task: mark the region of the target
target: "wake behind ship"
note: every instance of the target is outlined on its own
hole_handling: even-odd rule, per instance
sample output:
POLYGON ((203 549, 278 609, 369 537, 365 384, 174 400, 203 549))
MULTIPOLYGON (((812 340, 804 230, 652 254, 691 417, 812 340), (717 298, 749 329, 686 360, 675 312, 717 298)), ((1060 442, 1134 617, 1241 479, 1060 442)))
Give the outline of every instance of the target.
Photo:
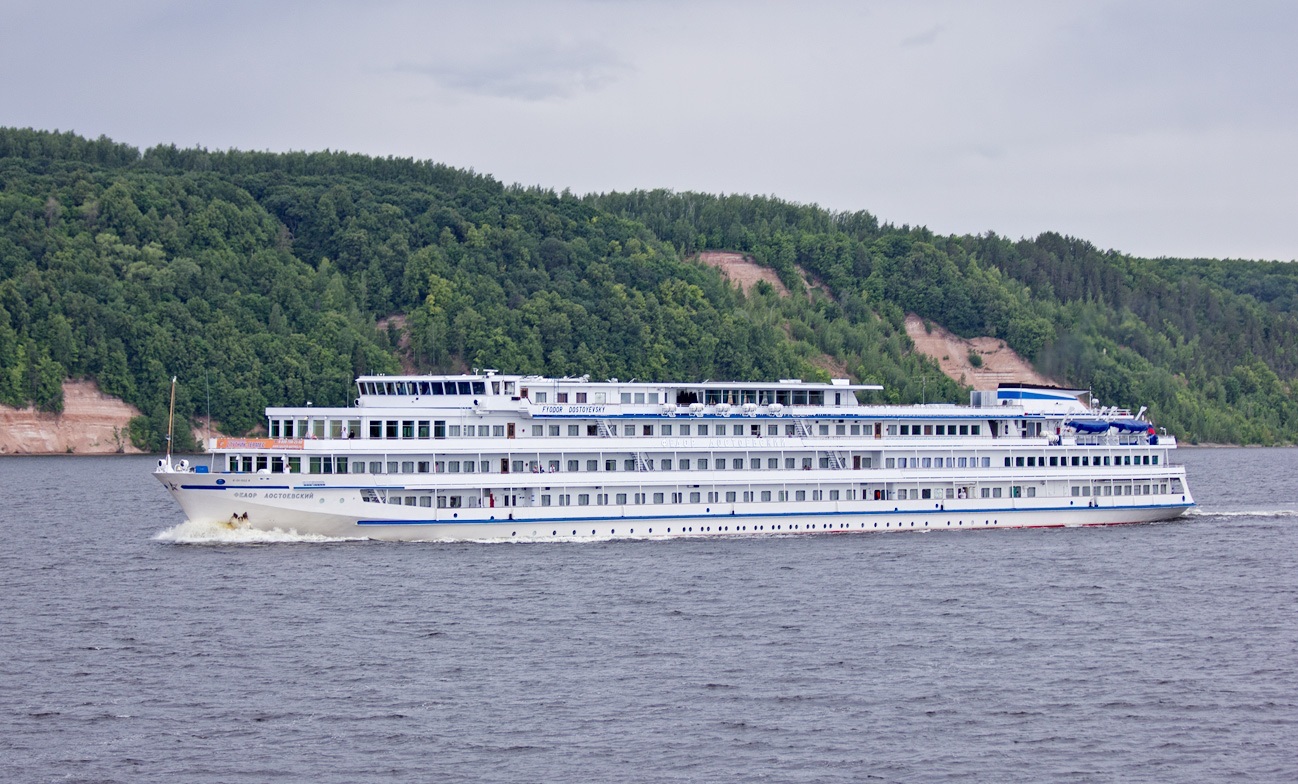
POLYGON ((1130 411, 1092 406, 1086 391, 1027 386, 972 393, 971 405, 867 405, 858 400, 881 387, 834 381, 660 383, 507 375, 487 371, 467 375, 361 376, 355 406, 342 408, 276 407, 267 409, 267 438, 212 438, 210 466, 162 459, 155 473, 191 520, 311 534, 391 540, 490 540, 523 541, 932 530, 1125 524, 1173 519, 1193 505, 1183 467, 1170 461, 1177 441, 1130 411))

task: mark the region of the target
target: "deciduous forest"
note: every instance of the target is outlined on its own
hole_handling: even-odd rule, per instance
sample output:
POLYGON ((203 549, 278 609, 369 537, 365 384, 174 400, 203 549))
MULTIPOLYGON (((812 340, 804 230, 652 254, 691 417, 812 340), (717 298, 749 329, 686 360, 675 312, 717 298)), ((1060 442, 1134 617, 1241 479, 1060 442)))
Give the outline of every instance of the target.
MULTIPOLYGON (((1188 441, 1273 444, 1298 442, 1298 266, 1275 262, 1135 258, 1054 233, 1017 241, 997 236, 940 236, 920 227, 888 225, 866 212, 838 213, 770 198, 656 191, 586 195, 505 185, 488 176, 421 161, 330 152, 270 153, 132 146, 66 133, 0 128, 0 403, 60 411, 63 378, 86 377, 145 412, 130 427, 136 446, 159 449, 165 434, 170 377, 179 376, 177 415, 189 419, 208 413, 228 433, 258 428, 267 404, 348 405, 355 374, 494 368, 507 372, 649 379, 827 378, 833 368, 886 388, 873 399, 880 402, 965 401, 967 392, 912 349, 902 324, 909 311, 965 337, 1000 336, 1046 374, 1092 391, 1105 402, 1148 407, 1155 422, 1188 441), (761 283, 745 294, 693 257, 705 250, 741 251, 776 272, 792 294, 761 283)), ((184 427, 176 445, 194 448, 184 427)))

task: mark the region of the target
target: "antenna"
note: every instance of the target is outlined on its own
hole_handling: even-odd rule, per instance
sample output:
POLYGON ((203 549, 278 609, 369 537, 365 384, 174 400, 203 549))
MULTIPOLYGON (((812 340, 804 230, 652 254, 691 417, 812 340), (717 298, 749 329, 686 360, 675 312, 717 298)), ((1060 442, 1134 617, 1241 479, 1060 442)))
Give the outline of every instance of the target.
POLYGON ((206 432, 204 450, 209 456, 209 471, 214 467, 214 455, 210 452, 211 436, 211 417, 209 368, 205 367, 205 380, 206 402, 207 413, 206 418, 206 432))
POLYGON ((168 466, 170 466, 171 461, 174 419, 175 389, 177 378, 178 377, 174 376, 171 380, 170 405, 169 412, 168 431, 166 439, 166 455, 168 466))

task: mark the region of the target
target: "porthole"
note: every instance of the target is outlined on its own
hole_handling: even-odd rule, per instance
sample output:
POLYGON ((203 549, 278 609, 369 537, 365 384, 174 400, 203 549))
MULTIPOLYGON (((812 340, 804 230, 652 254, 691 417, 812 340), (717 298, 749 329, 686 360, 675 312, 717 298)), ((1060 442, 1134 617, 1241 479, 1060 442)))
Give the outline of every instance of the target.
POLYGON ((630 534, 634 534, 634 529, 630 529, 630 534))
POLYGON ((513 532, 512 531, 511 536, 516 536, 517 532, 513 532))
POLYGON ((575 529, 572 533, 573 536, 577 535, 577 531, 575 529))
POLYGON ((596 532, 593 528, 592 533, 593 536, 594 534, 595 536, 596 532))
POLYGON ((610 535, 615 535, 616 533, 615 529, 610 531, 610 535))
POLYGON ((555 535, 557 535, 557 529, 556 531, 552 531, 552 536, 555 535))

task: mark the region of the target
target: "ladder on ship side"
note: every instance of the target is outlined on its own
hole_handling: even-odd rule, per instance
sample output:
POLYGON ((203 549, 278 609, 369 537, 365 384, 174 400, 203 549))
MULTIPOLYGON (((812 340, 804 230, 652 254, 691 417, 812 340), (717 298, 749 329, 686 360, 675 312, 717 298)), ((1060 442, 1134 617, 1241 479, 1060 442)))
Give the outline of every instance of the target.
POLYGON ((635 452, 635 463, 637 471, 653 471, 654 469, 653 462, 645 456, 645 454, 641 452, 635 452))
POLYGON ((797 435, 802 438, 808 438, 812 437, 811 429, 807 422, 802 419, 796 419, 797 435))
POLYGON ((616 436, 616 425, 612 424, 606 420, 600 420, 598 423, 598 433, 600 437, 607 438, 616 436))
POLYGON ((828 458, 828 464, 831 469, 836 470, 843 470, 847 468, 847 463, 846 456, 839 452, 833 451, 829 451, 825 453, 828 458))

